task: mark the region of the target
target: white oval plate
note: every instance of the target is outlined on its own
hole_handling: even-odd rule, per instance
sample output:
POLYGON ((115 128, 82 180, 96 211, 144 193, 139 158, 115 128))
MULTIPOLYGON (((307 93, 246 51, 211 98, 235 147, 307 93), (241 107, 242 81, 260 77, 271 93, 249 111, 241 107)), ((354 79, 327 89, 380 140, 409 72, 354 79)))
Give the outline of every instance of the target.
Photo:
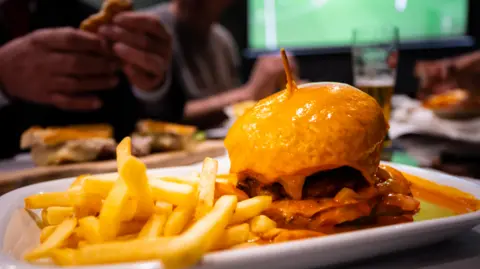
MULTIPOLYGON (((208 254, 196 268, 227 269, 264 268, 268 263, 268 267, 279 269, 286 268, 311 268, 349 262, 356 260, 374 257, 378 255, 437 242, 453 236, 460 232, 470 229, 480 223, 480 211, 457 216, 383 227, 351 232, 323 237, 276 244, 246 249, 232 250, 208 254)), ((18 189, 0 197, 0 268, 30 269, 37 268, 55 268, 51 266, 38 266, 27 264, 19 259, 26 249, 30 248, 37 244, 39 231, 23 209, 23 198, 32 194, 43 192, 62 191, 66 190, 73 179, 71 178, 37 184, 18 189)), ((480 185, 435 171, 394 164, 386 163, 402 171, 422 177, 443 185, 451 186, 472 194, 480 199, 480 185)), ((160 175, 179 176, 186 175, 193 171, 199 171, 201 166, 197 164, 189 167, 184 167, 150 170, 149 173, 160 175)), ((136 269, 157 268, 163 268, 160 262, 143 262, 130 264, 88 267, 92 268, 132 268, 136 269)), ((224 173, 228 171, 229 167, 228 158, 220 158, 219 172, 224 173)))

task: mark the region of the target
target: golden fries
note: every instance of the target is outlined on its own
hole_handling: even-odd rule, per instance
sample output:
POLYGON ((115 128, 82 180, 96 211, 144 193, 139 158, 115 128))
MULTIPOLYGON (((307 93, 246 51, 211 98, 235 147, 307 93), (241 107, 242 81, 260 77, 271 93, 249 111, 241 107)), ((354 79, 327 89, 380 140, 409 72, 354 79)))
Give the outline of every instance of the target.
POLYGON ((128 188, 122 180, 118 180, 113 188, 109 193, 108 197, 105 200, 99 216, 99 221, 100 233, 104 240, 109 240, 114 239, 118 232, 119 227, 122 220, 124 220, 122 210, 129 201, 128 192, 128 188))
POLYGON ((165 214, 169 215, 172 213, 173 209, 173 205, 170 203, 162 201, 157 201, 155 204, 155 213, 160 214, 165 214))
POLYGON ((99 264, 126 262, 157 259, 162 261, 169 268, 179 268, 195 264, 208 249, 211 243, 217 240, 227 225, 235 209, 236 203, 236 196, 224 196, 217 201, 213 210, 208 214, 197 222, 188 230, 183 235, 173 238, 167 237, 145 240, 133 240, 122 242, 115 242, 92 245, 87 245, 76 250, 71 251, 57 250, 52 253, 53 260, 62 265, 76 265, 99 264))
POLYGON ((40 235, 40 242, 42 243, 53 233, 57 226, 55 225, 50 225, 52 226, 47 226, 42 229, 40 235))
POLYGON ((197 194, 198 192, 198 199, 194 218, 198 219, 202 217, 206 214, 212 209, 214 201, 215 186, 217 170, 218 170, 218 162, 210 158, 205 158, 199 180, 197 194))
POLYGON ((276 228, 276 222, 275 222, 266 216, 264 215, 260 215, 252 218, 250 222, 251 231, 254 233, 258 234, 262 234, 268 231, 276 228))
POLYGON ((55 207, 51 207, 44 209, 45 214, 42 214, 44 224, 51 225, 57 225, 64 221, 66 219, 73 216, 74 214, 74 209, 71 207, 59 207, 53 206, 55 207))
POLYGON ((237 208, 230 224, 236 224, 241 223, 250 219, 255 216, 260 214, 271 205, 272 200, 272 196, 258 196, 239 202, 237 208))
POLYGON ((147 218, 153 213, 154 209, 154 203, 149 185, 147 176, 146 171, 146 166, 139 160, 133 156, 129 156, 123 160, 123 164, 119 170, 120 177, 123 179, 130 193, 138 200, 136 216, 143 218, 147 218))
POLYGON ((81 230, 82 236, 85 238, 86 242, 91 243, 89 244, 99 243, 103 241, 103 239, 100 233, 100 228, 99 223, 97 218, 92 216, 88 216, 79 220, 79 227, 81 230))
POLYGON ((238 183, 238 178, 237 174, 221 174, 217 175, 217 183, 219 179, 222 179, 227 181, 231 183, 230 184, 236 187, 238 183))
POLYGON ((127 158, 131 156, 131 139, 130 137, 126 137, 119 143, 116 149, 117 163, 118 171, 120 171, 120 170, 127 158))
POLYGON ((165 236, 172 236, 180 234, 183 230, 189 221, 192 219, 192 215, 194 211, 194 208, 190 205, 184 205, 180 206, 177 206, 170 215, 165 225, 165 227, 164 232, 165 236))
POLYGON ((225 179, 221 179, 217 178, 215 185, 215 198, 217 199, 222 196, 225 195, 236 195, 239 201, 242 201, 248 199, 248 195, 241 190, 235 187, 231 182, 225 179))
POLYGON ((253 242, 268 237, 274 239, 281 231, 271 219, 260 214, 271 204, 271 197, 265 196, 250 198, 242 191, 236 188, 238 179, 236 175, 217 175, 218 164, 216 160, 205 158, 201 174, 193 173, 187 177, 156 177, 147 175, 146 166, 136 157, 131 156, 130 138, 125 138, 117 148, 117 158, 118 174, 90 175, 79 176, 65 192, 41 193, 25 198, 25 209, 41 209, 41 219, 44 225, 40 233, 40 245, 25 255, 27 262, 43 258, 49 258, 58 265, 70 266, 75 265, 105 264, 151 260, 161 261, 167 269, 193 266, 207 251, 254 246, 253 242))
POLYGON ((138 236, 138 238, 155 238, 163 235, 163 232, 165 224, 167 220, 168 216, 167 214, 153 214, 147 222, 143 227, 138 236))
POLYGON ((156 259, 159 254, 167 245, 171 238, 163 237, 165 238, 160 238, 145 240, 135 240, 111 242, 91 245, 86 245, 77 250, 59 249, 52 253, 52 257, 55 262, 61 265, 79 265, 98 264, 113 263, 137 261, 145 260, 156 259))
MULTIPOLYGON (((162 200, 171 203, 175 205, 179 205, 191 202, 195 194, 193 186, 188 184, 155 178, 150 178, 148 182, 154 200, 162 200)), ((90 176, 85 179, 83 186, 86 193, 99 195, 106 197, 113 187, 116 181, 114 178, 101 178, 93 176, 90 176)))
POLYGON ((71 203, 67 192, 52 192, 50 193, 41 193, 34 195, 28 197, 24 199, 26 209, 41 209, 53 206, 62 206, 66 207, 71 206, 71 203))
POLYGON ((163 201, 171 203, 177 205, 190 204, 193 199, 194 199, 195 195, 195 188, 189 185, 185 184, 181 184, 160 180, 154 179, 149 181, 152 192, 154 199, 163 201))
POLYGON ((248 223, 245 223, 234 226, 227 228, 221 237, 215 244, 213 248, 216 249, 226 249, 242 243, 246 243, 249 238, 250 232, 250 226, 248 223))
POLYGON ((39 246, 33 250, 26 254, 24 258, 28 261, 36 260, 36 259, 44 257, 52 250, 57 247, 61 246, 61 245, 73 232, 77 224, 77 220, 74 218, 64 220, 60 225, 59 224, 50 236, 39 246))
POLYGON ((106 197, 113 186, 118 177, 112 178, 102 178, 94 176, 90 176, 86 177, 82 185, 83 191, 86 193, 94 195, 98 195, 104 197, 106 197))

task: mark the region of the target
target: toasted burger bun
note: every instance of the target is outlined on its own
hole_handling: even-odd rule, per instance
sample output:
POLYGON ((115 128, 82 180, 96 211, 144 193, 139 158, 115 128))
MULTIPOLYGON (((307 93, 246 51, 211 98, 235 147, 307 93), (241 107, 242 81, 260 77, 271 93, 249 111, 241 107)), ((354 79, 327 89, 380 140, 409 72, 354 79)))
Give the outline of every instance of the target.
POLYGON ((374 99, 367 94, 347 84, 326 82, 300 85, 292 94, 285 90, 259 101, 256 105, 237 120, 230 130, 225 140, 225 145, 231 161, 231 172, 244 177, 251 177, 265 184, 271 184, 283 178, 287 185, 296 180, 301 182, 304 178, 317 172, 347 166, 360 171, 365 179, 373 185, 374 176, 380 161, 380 153, 383 141, 387 133, 388 127, 381 108, 374 99))

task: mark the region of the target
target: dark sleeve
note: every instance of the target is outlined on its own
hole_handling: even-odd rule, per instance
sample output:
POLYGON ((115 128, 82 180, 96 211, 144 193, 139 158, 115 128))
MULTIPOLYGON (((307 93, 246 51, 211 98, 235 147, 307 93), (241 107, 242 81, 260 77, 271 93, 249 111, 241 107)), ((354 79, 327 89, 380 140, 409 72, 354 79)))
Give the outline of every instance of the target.
POLYGON ((155 106, 154 113, 151 111, 146 111, 146 107, 144 104, 141 109, 141 117, 164 121, 175 122, 179 122, 183 119, 184 110, 186 102, 186 98, 182 84, 180 78, 179 70, 177 65, 174 60, 170 72, 171 77, 170 86, 164 90, 166 91, 159 100, 156 100, 153 104, 149 104, 149 106, 155 106))
POLYGON ((96 8, 82 1, 76 0, 37 0, 37 5, 35 11, 32 15, 32 30, 43 28, 60 27, 64 26, 77 27, 80 25, 81 21, 98 11, 96 8))

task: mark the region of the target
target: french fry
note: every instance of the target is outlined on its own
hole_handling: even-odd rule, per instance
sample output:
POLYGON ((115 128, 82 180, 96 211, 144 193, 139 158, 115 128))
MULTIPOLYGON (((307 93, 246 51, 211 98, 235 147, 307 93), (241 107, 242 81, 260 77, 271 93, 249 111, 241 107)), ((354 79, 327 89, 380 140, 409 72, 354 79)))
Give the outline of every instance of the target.
MULTIPOLYGON (((151 178, 149 181, 149 185, 151 189, 153 199, 156 200, 166 201, 175 205, 179 205, 189 203, 193 198, 195 194, 195 190, 194 186, 183 183, 177 183, 156 178, 151 178)), ((114 179, 99 178, 95 176, 91 176, 86 178, 84 182, 83 187, 84 192, 91 194, 97 194, 106 197, 109 192, 113 187, 115 183, 114 179)))
POLYGON ((233 217, 230 224, 237 224, 242 223, 260 214, 271 205, 272 201, 272 196, 257 196, 252 198, 239 202, 236 209, 233 217))
POLYGON ((261 238, 265 240, 272 240, 282 232, 286 230, 284 229, 278 228, 274 228, 262 234, 261 233, 261 238))
POLYGON ((237 186, 238 182, 238 175, 236 174, 221 174, 217 175, 217 183, 219 178, 220 179, 226 180, 232 184, 233 186, 237 186))
POLYGON ((64 248, 74 248, 78 247, 78 244, 81 240, 81 238, 74 232, 62 243, 60 247, 64 248))
POLYGON ((40 243, 42 243, 53 233, 57 226, 55 225, 49 225, 51 226, 46 226, 41 230, 40 235, 40 243))
POLYGON ((70 200, 71 205, 72 205, 75 212, 76 217, 80 218, 91 215, 96 215, 101 209, 104 197, 96 194, 88 194, 83 191, 83 185, 86 181, 84 176, 83 180, 82 185, 71 186, 67 192, 70 200))
POLYGON ((53 207, 49 207, 45 209, 44 210, 45 214, 44 218, 44 222, 48 223, 48 225, 57 225, 61 223, 66 219, 73 216, 74 214, 74 209, 71 207, 59 207, 55 206, 53 207))
POLYGON ((169 215, 172 213, 173 209, 173 205, 170 203, 162 201, 157 201, 155 204, 155 213, 160 214, 164 214, 169 215))
POLYGON ((131 221, 135 217, 137 210, 138 200, 128 197, 124 204, 122 211, 120 213, 120 220, 123 221, 131 221))
POLYGON ((182 205, 176 207, 170 215, 167 220, 164 230, 164 236, 174 236, 180 234, 184 229, 188 222, 192 219, 194 210, 194 206, 190 205, 182 205))
POLYGON ((242 249, 254 247, 260 246, 260 244, 253 242, 245 242, 247 243, 243 243, 236 245, 232 246, 231 249, 242 249))
POLYGON ((169 252, 163 253, 161 259, 167 268, 181 268, 193 265, 200 260, 204 253, 206 253, 220 237, 228 224, 236 207, 237 201, 236 196, 224 196, 217 200, 213 209, 206 215, 193 224, 185 233, 169 242, 168 247, 169 252))
POLYGON ((120 235, 122 236, 117 236, 114 241, 118 242, 119 241, 124 241, 133 240, 138 238, 138 233, 130 233, 132 234, 120 235))
POLYGON ((97 218, 93 216, 89 216, 81 219, 79 219, 79 226, 82 232, 82 236, 86 241, 86 242, 90 244, 99 243, 103 241, 103 239, 100 233, 99 222, 97 218))
POLYGON ((131 138, 129 137, 125 137, 117 146, 116 150, 117 162, 117 168, 119 172, 122 166, 123 166, 126 159, 131 156, 131 138))
POLYGON ((62 222, 45 241, 36 248, 26 254, 24 258, 28 261, 32 261, 47 256, 51 250, 62 245, 67 238, 72 234, 77 224, 77 220, 74 218, 70 218, 62 222))
POLYGON ((154 209, 154 204, 146 172, 146 166, 140 160, 132 156, 128 156, 123 161, 123 165, 120 167, 119 172, 120 176, 124 181, 129 191, 138 201, 136 216, 140 218, 147 218, 153 213, 154 209))
POLYGON ((218 168, 218 163, 216 160, 209 158, 205 158, 199 180, 197 191, 198 195, 197 204, 195 211, 194 219, 199 219, 208 213, 212 209, 214 202, 215 185, 216 179, 216 175, 218 168))
POLYGON ((247 222, 242 224, 237 225, 227 228, 222 235, 219 240, 214 243, 213 249, 218 250, 222 249, 226 249, 239 244, 244 243, 249 239, 250 230, 250 226, 247 222))
POLYGON ((77 188, 81 187, 83 183, 85 178, 89 176, 88 174, 84 174, 86 175, 82 175, 78 176, 70 186, 69 189, 77 188))
POLYGON ((276 222, 264 215, 254 216, 250 221, 251 232, 258 234, 262 234, 266 232, 275 228, 276 228, 276 222))
POLYGON ((100 233, 105 241, 114 239, 117 234, 120 227, 120 223, 124 217, 122 211, 129 199, 128 194, 128 188, 122 180, 117 180, 113 188, 109 193, 103 204, 102 208, 99 215, 99 221, 100 233))
POLYGON ((161 201, 157 201, 155 205, 155 212, 150 218, 140 232, 138 237, 141 238, 145 237, 146 238, 154 238, 163 235, 164 228, 169 216, 173 210, 173 205, 169 203, 161 201))
POLYGON ((168 216, 167 214, 153 214, 149 219, 145 225, 143 227, 138 236, 138 238, 155 238, 163 235, 163 232, 165 224, 167 220, 168 216))
POLYGON ((224 196, 217 201, 214 207, 207 215, 196 222, 183 235, 176 237, 164 237, 146 240, 139 239, 122 242, 114 242, 91 245, 87 245, 83 247, 72 251, 60 249, 53 251, 51 256, 56 263, 62 265, 76 265, 99 264, 116 263, 149 260, 160 260, 165 264, 166 268, 181 268, 195 264, 209 248, 221 235, 228 224, 236 206, 237 197, 233 196, 224 196))
POLYGON ((195 196, 195 188, 189 185, 185 184, 180 184, 161 180, 157 179, 153 179, 149 181, 149 182, 154 199, 163 201, 168 202, 175 205, 183 205, 191 203, 195 196))
POLYGON ((139 233, 143 227, 146 223, 145 221, 130 221, 128 222, 124 222, 120 223, 119 229, 117 235, 118 237, 123 236, 139 233))
POLYGON ((168 242, 173 238, 163 237, 162 238, 158 238, 146 240, 142 239, 122 241, 118 241, 96 244, 93 245, 87 244, 76 250, 70 249, 57 249, 51 252, 51 256, 55 263, 63 266, 97 264, 116 263, 134 261, 158 259, 159 253, 163 251, 168 246, 168 242))
POLYGON ((236 195, 239 201, 241 201, 245 200, 249 198, 247 194, 241 190, 236 188, 231 182, 226 179, 217 178, 216 180, 215 187, 215 199, 217 199, 222 196, 225 195, 236 195))
POLYGON ((256 242, 261 239, 260 236, 257 235, 250 231, 249 234, 248 240, 246 241, 251 242, 256 242))
POLYGON ((48 193, 41 193, 30 196, 24 199, 25 204, 25 208, 30 209, 41 209, 54 206, 61 206, 66 207, 71 206, 70 200, 67 192, 52 192, 48 193))
POLYGON ((200 174, 196 172, 192 172, 189 176, 181 177, 161 177, 158 179, 162 180, 175 183, 182 184, 186 184, 190 185, 195 186, 198 184, 200 178, 200 174))
POLYGON ((118 176, 114 178, 100 178, 96 176, 90 176, 86 177, 83 183, 82 188, 85 193, 99 195, 105 198, 113 187, 115 182, 118 178, 118 176))
POLYGON ((49 226, 50 224, 48 223, 47 212, 46 208, 42 210, 41 213, 41 217, 43 226, 49 226))
POLYGON ((58 265, 83 265, 117 263, 150 260, 162 261, 166 269, 179 268, 194 265, 207 251, 256 246, 255 241, 262 240, 273 241, 284 230, 275 228, 277 224, 260 213, 270 206, 272 197, 261 196, 248 199, 246 194, 235 187, 238 180, 237 175, 228 174, 217 176, 218 162, 210 158, 205 158, 201 174, 194 173, 190 176, 181 178, 148 176, 145 165, 138 159, 131 155, 131 139, 125 138, 117 148, 117 156, 118 174, 84 175, 78 176, 65 192, 43 193, 30 196, 25 199, 25 209, 42 209, 41 214, 44 225, 40 235, 40 245, 24 256, 27 261, 33 261, 43 258, 50 258, 58 265))

